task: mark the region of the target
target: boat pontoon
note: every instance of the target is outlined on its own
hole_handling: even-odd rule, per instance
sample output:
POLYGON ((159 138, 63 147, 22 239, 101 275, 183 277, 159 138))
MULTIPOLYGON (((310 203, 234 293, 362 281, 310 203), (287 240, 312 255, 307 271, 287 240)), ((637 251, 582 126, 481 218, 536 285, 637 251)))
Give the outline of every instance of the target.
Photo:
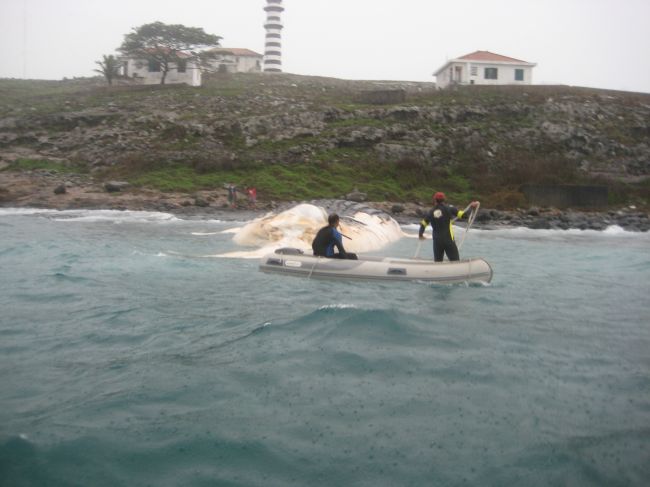
POLYGON ((474 258, 451 262, 434 262, 430 260, 383 257, 361 256, 356 260, 317 257, 294 248, 281 248, 270 254, 265 255, 261 260, 259 269, 264 272, 315 278, 352 279, 395 281, 424 281, 442 283, 478 282, 487 284, 491 281, 493 273, 489 264, 483 258, 474 258))

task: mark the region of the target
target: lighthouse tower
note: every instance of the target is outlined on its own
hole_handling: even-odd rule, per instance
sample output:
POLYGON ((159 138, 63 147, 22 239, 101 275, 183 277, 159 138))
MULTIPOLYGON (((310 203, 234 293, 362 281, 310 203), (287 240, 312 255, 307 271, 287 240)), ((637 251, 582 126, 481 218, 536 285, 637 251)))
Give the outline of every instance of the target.
POLYGON ((266 32, 266 36, 264 60, 264 65, 263 70, 266 72, 282 72, 281 49, 281 34, 283 27, 281 18, 281 14, 284 10, 281 0, 267 0, 267 4, 264 8, 267 14, 266 21, 264 25, 266 32))

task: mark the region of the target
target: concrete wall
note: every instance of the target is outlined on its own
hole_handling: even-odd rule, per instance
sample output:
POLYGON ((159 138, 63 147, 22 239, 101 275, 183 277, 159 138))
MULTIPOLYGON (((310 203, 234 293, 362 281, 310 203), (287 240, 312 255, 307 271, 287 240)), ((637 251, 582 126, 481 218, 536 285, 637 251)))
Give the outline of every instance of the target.
POLYGON ((602 208, 607 206, 608 196, 608 190, 606 186, 559 185, 525 185, 520 188, 530 205, 561 208, 574 207, 602 208))

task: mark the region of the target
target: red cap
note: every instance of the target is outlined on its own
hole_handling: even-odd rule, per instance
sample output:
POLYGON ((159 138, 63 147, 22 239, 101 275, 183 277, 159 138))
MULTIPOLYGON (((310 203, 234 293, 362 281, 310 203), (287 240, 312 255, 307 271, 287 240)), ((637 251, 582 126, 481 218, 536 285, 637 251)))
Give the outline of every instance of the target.
POLYGON ((437 201, 443 201, 446 199, 445 194, 441 192, 438 192, 434 194, 433 199, 437 201))

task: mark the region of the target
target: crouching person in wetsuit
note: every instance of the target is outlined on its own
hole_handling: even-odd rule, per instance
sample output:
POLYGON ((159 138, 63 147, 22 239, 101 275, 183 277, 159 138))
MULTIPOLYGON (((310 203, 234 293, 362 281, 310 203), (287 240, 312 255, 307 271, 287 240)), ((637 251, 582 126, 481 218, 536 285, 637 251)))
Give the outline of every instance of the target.
POLYGON ((316 235, 312 243, 313 255, 331 258, 350 259, 357 260, 356 254, 346 252, 342 243, 342 235, 337 229, 339 222, 339 216, 335 214, 331 214, 328 218, 328 225, 320 229, 316 235), (338 248, 338 253, 334 253, 334 247, 338 248))
MULTIPOLYGON (((466 213, 444 203, 445 199, 444 193, 438 192, 433 196, 434 203, 434 207, 429 211, 420 224, 419 233, 419 238, 424 240, 424 231, 427 225, 431 224, 433 233, 433 243, 434 261, 438 262, 442 261, 445 253, 450 261, 459 261, 459 252, 453 236, 452 221, 455 218, 461 218, 466 213)), ((474 201, 469 205, 474 208, 478 206, 479 202, 474 201)))

